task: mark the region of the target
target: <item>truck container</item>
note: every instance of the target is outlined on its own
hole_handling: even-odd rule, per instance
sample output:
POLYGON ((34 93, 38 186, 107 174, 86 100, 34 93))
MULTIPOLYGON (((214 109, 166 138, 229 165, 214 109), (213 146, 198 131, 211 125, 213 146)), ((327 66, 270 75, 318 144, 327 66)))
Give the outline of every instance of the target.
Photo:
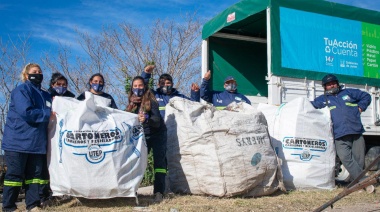
POLYGON ((379 106, 380 68, 380 12, 321 0, 243 0, 228 8, 206 23, 202 30, 202 77, 207 70, 212 71, 211 86, 213 90, 223 90, 223 80, 226 76, 233 75, 237 81, 239 93, 245 94, 253 104, 262 103, 278 105, 288 102, 298 97, 305 97, 312 101, 316 97, 324 93, 321 80, 326 74, 331 73, 337 76, 340 84, 348 88, 355 88, 368 92, 372 98, 372 102, 368 108, 361 116, 365 130, 364 134, 368 151, 372 146, 380 146, 380 110, 379 106))

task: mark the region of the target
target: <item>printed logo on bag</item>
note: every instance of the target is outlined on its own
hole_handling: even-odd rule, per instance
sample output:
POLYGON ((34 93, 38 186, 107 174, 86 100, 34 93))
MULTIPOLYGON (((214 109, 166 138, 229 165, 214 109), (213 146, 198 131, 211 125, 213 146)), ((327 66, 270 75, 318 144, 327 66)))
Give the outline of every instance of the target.
POLYGON ((255 153, 252 158, 251 161, 251 165, 254 166, 255 166, 261 162, 261 157, 263 156, 259 153, 255 153))
POLYGON ((98 161, 103 159, 103 151, 102 151, 100 146, 98 145, 91 145, 88 149, 88 157, 89 157, 91 161, 98 161))
POLYGON ((260 145, 266 144, 266 142, 267 136, 263 135, 264 136, 257 135, 255 136, 241 136, 237 138, 236 139, 237 146, 241 147, 245 146, 260 145))
POLYGON ((297 156, 303 161, 309 161, 314 157, 320 157, 317 153, 325 152, 328 146, 327 141, 319 139, 304 138, 294 137, 284 137, 282 141, 282 145, 284 149, 284 151, 293 151, 292 155, 297 156))
POLYGON ((133 139, 137 139, 142 136, 143 130, 143 126, 141 125, 136 125, 138 126, 134 126, 132 130, 132 133, 133 139))
MULTIPOLYGON (((81 131, 65 131, 61 133, 60 140, 63 139, 64 146, 72 147, 74 150, 73 155, 84 156, 88 162, 93 163, 99 163, 105 159, 107 153, 113 152, 117 151, 115 144, 120 143, 123 139, 122 131, 116 127, 115 129, 96 131, 89 130, 81 131)), ((62 152, 62 145, 60 145, 60 149, 62 152)), ((62 161, 62 159, 59 160, 62 161)))

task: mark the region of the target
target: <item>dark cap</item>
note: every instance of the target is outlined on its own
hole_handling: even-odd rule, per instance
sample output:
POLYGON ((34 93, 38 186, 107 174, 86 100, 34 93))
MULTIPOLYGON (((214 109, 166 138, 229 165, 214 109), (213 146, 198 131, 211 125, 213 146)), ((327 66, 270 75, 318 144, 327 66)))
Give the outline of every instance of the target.
POLYGON ((234 78, 234 77, 231 76, 227 76, 224 81, 225 84, 227 81, 233 81, 231 80, 236 81, 234 78))
POLYGON ((335 75, 331 74, 328 74, 324 76, 322 80, 322 86, 325 86, 327 83, 335 81, 339 84, 339 80, 338 79, 335 75))

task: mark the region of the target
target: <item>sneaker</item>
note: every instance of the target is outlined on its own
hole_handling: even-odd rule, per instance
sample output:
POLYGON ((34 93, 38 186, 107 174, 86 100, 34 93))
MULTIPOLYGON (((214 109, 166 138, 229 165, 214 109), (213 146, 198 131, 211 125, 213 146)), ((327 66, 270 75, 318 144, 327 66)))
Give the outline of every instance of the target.
POLYGON ((154 201, 155 203, 159 203, 162 202, 163 198, 163 197, 162 193, 158 192, 156 193, 155 193, 154 197, 154 201))
POLYGON ((372 185, 370 185, 365 188, 363 189, 368 193, 374 193, 375 189, 376 188, 372 185))

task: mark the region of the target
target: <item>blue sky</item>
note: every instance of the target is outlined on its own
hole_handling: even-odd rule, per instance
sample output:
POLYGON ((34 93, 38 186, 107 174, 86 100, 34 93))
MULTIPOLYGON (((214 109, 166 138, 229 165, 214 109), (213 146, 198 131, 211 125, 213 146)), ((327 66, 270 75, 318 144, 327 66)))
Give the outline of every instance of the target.
MULTIPOLYGON (((167 0, 165 1, 153 0, 65 0, 0 0, 0 35, 3 42, 5 42, 10 38, 16 41, 18 36, 30 36, 29 40, 32 46, 31 53, 38 58, 44 52, 53 52, 58 48, 59 43, 70 46, 75 51, 80 51, 80 47, 77 43, 77 36, 75 28, 90 34, 97 34, 101 29, 103 25, 114 25, 124 22, 138 26, 145 27, 149 27, 156 18, 165 19, 175 19, 182 14, 198 11, 199 18, 202 20, 208 20, 229 6, 239 1, 237 0, 211 0, 207 1, 201 0, 167 0)), ((335 2, 356 6, 368 9, 376 10, 380 11, 380 2, 376 0, 332 0, 335 2)))

